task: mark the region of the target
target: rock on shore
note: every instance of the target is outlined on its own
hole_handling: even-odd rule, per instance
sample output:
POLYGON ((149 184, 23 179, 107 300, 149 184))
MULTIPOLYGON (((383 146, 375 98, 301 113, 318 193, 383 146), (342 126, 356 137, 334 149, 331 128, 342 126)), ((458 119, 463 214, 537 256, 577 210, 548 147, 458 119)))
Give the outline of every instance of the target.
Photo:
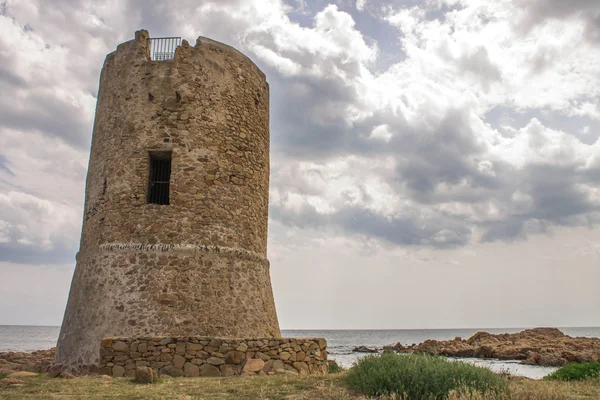
POLYGON ((0 372, 5 371, 21 371, 42 372, 46 372, 51 365, 53 361, 55 353, 55 348, 52 349, 35 351, 31 353, 23 352, 0 352, 0 372))
POLYGON ((427 340, 422 343, 405 347, 396 345, 396 350, 400 352, 421 353, 466 358, 472 357, 479 358, 494 358, 502 360, 521 360, 522 364, 549 366, 561 366, 570 362, 587 362, 600 361, 600 338, 569 337, 556 328, 534 328, 511 334, 491 334, 484 332, 478 332, 469 338, 465 340, 458 337, 452 340, 443 341, 427 340))
POLYGON ((353 352, 368 353, 377 353, 379 349, 375 348, 369 348, 363 345, 360 346, 356 347, 352 350, 353 352))

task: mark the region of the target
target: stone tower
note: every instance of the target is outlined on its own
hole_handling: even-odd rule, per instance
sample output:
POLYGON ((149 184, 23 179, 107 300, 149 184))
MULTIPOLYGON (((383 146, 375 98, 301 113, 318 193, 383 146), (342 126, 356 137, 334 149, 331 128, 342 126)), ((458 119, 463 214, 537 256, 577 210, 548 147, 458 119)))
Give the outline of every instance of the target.
POLYGON ((105 60, 101 75, 86 186, 82 235, 76 266, 54 360, 75 371, 93 371, 98 361, 101 338, 108 336, 138 337, 153 336, 280 337, 280 332, 271 288, 267 247, 269 168, 269 89, 265 76, 250 59, 231 47, 202 37, 192 47, 185 40, 169 48, 168 39, 150 39, 146 30, 135 33, 135 39, 121 44, 105 60))

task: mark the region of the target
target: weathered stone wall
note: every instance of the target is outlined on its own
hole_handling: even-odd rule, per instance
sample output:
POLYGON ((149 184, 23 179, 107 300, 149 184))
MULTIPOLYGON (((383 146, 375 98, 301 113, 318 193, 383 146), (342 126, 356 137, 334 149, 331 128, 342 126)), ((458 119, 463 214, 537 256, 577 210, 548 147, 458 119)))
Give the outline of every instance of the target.
POLYGON ((300 374, 328 374, 327 353, 327 344, 324 338, 306 339, 275 339, 271 338, 253 339, 226 339, 206 337, 142 337, 138 338, 105 338, 101 342, 99 373, 115 377, 135 377, 135 367, 149 367, 157 370, 159 375, 196 377, 201 376, 213 377, 246 374, 275 374, 279 373, 300 374))
POLYGON ((119 45, 116 51, 107 56, 102 70, 87 179, 81 244, 64 319, 57 346, 56 361, 75 371, 95 370, 98 363, 97 343, 104 337, 169 336, 209 335, 215 337, 279 337, 280 333, 270 284, 269 263, 266 257, 269 173, 269 90, 264 74, 246 57, 233 48, 201 37, 193 48, 185 41, 177 49, 173 60, 154 62, 149 59, 148 32, 138 31, 134 40, 119 45), (169 205, 147 204, 149 150, 168 149, 172 151, 169 205))

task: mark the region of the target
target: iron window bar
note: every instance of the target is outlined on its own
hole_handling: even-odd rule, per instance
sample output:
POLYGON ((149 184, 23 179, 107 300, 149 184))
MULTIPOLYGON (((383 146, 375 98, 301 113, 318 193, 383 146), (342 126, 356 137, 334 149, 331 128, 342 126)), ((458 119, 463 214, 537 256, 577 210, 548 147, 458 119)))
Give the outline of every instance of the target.
POLYGON ((180 46, 181 42, 181 37, 161 37, 157 38, 149 38, 150 56, 152 61, 162 61, 175 59, 174 58, 176 48, 180 46))
POLYGON ((171 152, 150 152, 150 161, 149 182, 147 203, 151 204, 168 205, 170 204, 169 192, 171 169, 171 152))

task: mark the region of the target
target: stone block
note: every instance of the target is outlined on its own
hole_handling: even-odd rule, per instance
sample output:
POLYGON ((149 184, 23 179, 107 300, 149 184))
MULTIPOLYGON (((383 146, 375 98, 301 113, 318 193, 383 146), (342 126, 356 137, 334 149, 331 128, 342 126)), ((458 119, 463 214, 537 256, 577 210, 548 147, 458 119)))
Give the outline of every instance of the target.
POLYGON ((308 365, 304 362, 295 362, 291 365, 297 370, 300 375, 308 375, 309 373, 309 369, 308 365))
POLYGON ((248 359, 244 365, 242 372, 247 373, 245 372, 255 373, 259 371, 264 367, 265 363, 262 359, 248 359))
POLYGON ((222 365, 220 366, 221 376, 226 377, 237 375, 241 374, 241 369, 242 369, 241 365, 222 365))
POLYGON ((126 370, 122 366, 116 365, 112 367, 112 376, 116 378, 125 376, 126 370))
POLYGON ((206 360, 206 363, 217 366, 225 364, 225 361, 221 358, 215 357, 211 357, 206 360))
POLYGON ((273 363, 271 369, 273 371, 276 373, 282 373, 284 370, 284 365, 283 361, 279 360, 273 360, 273 363))
POLYGON ((183 367, 184 375, 184 376, 189 377, 196 377, 200 376, 200 371, 198 366, 192 363, 188 362, 186 362, 183 367))
POLYGON ((186 343, 186 350, 189 351, 195 351, 202 350, 203 346, 202 344, 196 343, 188 343, 190 342, 186 343))
POLYGON ((196 357, 204 360, 208 359, 210 356, 211 355, 207 352, 202 350, 196 352, 196 357))
POLYGON ((266 354, 262 352, 258 352, 255 354, 255 358, 259 358, 266 362, 267 361, 271 359, 271 357, 266 354))
POLYGON ((200 372, 200 376, 205 377, 219 377, 220 375, 220 369, 212 365, 208 364, 204 364, 199 368, 200 372))
POLYGON ((124 352, 128 352, 129 350, 129 345, 126 343, 121 341, 117 341, 113 343, 112 347, 114 351, 124 352))
POLYGON ((183 368, 184 364, 186 363, 186 359, 183 357, 179 355, 175 355, 173 358, 172 363, 176 368, 183 368))
POLYGON ((181 377, 185 374, 181 368, 177 368, 171 365, 169 365, 160 369, 159 375, 167 375, 173 377, 181 377))
POLYGON ((155 376, 152 369, 148 367, 139 367, 135 369, 135 378, 136 382, 143 383, 151 383, 155 382, 155 376))
POLYGON ((283 373, 287 375, 299 375, 298 371, 290 365, 286 364, 284 366, 284 371, 283 373))
POLYGON ((245 353, 238 351, 230 351, 227 355, 225 360, 227 364, 236 364, 234 365, 241 364, 245 359, 245 353))
POLYGON ((269 373, 272 369, 272 367, 274 360, 268 360, 267 362, 266 360, 264 367, 263 365, 262 371, 269 373))
MULTIPOLYGON (((63 364, 59 363, 55 363, 49 368, 48 373, 47 371, 49 377, 54 378, 58 376, 62 372, 63 368, 63 364)), ((112 371, 110 367, 104 367, 103 369, 105 372, 108 371, 107 375, 111 375, 112 371)))

